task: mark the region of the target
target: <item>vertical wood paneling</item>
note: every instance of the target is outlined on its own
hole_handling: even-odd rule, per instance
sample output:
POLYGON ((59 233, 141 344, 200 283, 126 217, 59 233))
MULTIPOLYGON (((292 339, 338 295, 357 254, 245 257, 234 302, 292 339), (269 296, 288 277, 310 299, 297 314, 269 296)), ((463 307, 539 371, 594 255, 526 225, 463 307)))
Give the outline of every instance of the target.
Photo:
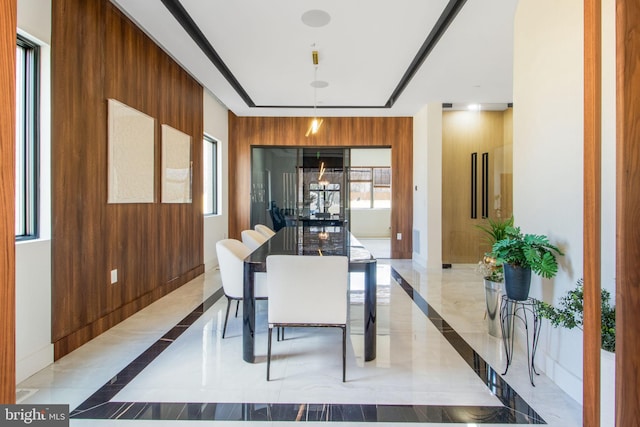
POLYGON ((640 3, 636 0, 618 0, 616 13, 617 43, 617 182, 617 226, 616 323, 616 426, 623 427, 636 425, 640 419, 640 356, 640 228, 637 223, 640 212, 640 192, 637 187, 640 182, 640 101, 640 91, 640 3))
POLYGON ((182 69, 108 1, 59 0, 52 3, 52 77, 53 127, 52 131, 53 213, 53 337, 57 359, 192 278, 203 271, 202 196, 202 88, 182 69), (155 138, 155 203, 139 204, 107 204, 107 98, 114 98, 156 119, 155 138), (161 204, 161 127, 164 123, 192 136, 193 184, 193 204, 161 204), (118 284, 110 285, 110 272, 118 268, 118 284))
MULTIPOLYGON (((503 150, 501 158, 504 172, 500 177, 500 187, 502 215, 503 217, 512 215, 513 211, 513 157, 512 153, 513 149, 513 108, 509 108, 503 113, 504 141, 504 146, 509 148, 504 150, 503 150)), ((495 158, 490 161, 494 162, 499 160, 495 158)))
MULTIPOLYGON (((500 214, 502 218, 510 217, 512 212, 510 176, 502 176, 498 182, 505 184, 496 189, 496 164, 501 164, 505 171, 511 171, 511 160, 506 158, 496 159, 499 154, 509 150, 503 149, 512 141, 508 127, 512 126, 510 108, 505 111, 485 111, 481 112, 453 111, 443 113, 442 218, 442 249, 443 263, 476 263, 489 248, 484 239, 483 233, 474 226, 486 222, 479 214, 477 218, 471 218, 471 178, 470 157, 472 152, 482 153, 489 152, 489 217, 497 218, 493 196, 503 191, 509 191, 500 200, 500 214)), ((476 212, 480 211, 481 196, 476 198, 476 212)), ((476 170, 476 181, 480 183, 480 166, 476 170)), ((481 194, 480 185, 476 185, 477 195, 481 194)))
POLYGON ((251 146, 288 146, 391 147, 392 179, 393 188, 392 192, 391 235, 395 237, 397 233, 402 233, 403 239, 399 241, 392 238, 391 253, 392 258, 412 258, 413 194, 412 189, 413 171, 413 123, 411 117, 325 117, 319 133, 309 138, 304 137, 309 125, 310 118, 294 117, 238 117, 229 112, 229 236, 238 238, 242 230, 250 226, 250 164, 251 146))
POLYGON ((15 403, 15 256, 15 107, 15 76, 17 11, 16 0, 0 0, 0 88, 0 158, 0 350, 0 404, 11 404, 15 403))
POLYGON ((600 426, 600 358, 601 336, 601 256, 600 252, 601 244, 600 227, 601 221, 601 96, 601 0, 585 0, 584 5, 584 166, 583 231, 584 245, 583 250, 584 304, 583 361, 583 426, 596 427, 600 426))

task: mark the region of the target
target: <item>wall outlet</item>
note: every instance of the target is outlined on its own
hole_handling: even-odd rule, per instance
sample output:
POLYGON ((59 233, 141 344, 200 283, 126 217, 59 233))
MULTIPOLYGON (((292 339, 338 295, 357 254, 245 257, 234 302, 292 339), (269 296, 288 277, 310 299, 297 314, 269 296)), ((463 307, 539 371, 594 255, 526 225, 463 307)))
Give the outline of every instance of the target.
POLYGON ((113 284, 117 283, 118 280, 117 275, 117 269, 113 269, 115 270, 111 270, 111 284, 113 284))
POLYGON ((396 238, 398 240, 402 240, 402 233, 397 233, 396 238))

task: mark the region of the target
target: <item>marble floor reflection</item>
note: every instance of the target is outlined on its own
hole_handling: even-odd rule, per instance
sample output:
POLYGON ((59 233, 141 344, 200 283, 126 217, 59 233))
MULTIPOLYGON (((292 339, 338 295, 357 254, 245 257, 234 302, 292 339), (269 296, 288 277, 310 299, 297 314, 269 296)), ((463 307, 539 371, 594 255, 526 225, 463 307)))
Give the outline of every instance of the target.
POLYGON ((456 266, 449 270, 428 271, 407 260, 381 260, 378 266, 378 328, 376 360, 365 363, 363 355, 361 277, 353 274, 347 361, 347 383, 341 381, 341 338, 339 329, 288 329, 285 341, 273 342, 272 381, 266 382, 266 302, 258 302, 256 341, 257 364, 242 362, 241 315, 230 319, 225 340, 220 337, 227 302, 221 293, 219 271, 209 271, 18 385, 22 403, 68 403, 72 412, 71 425, 85 426, 126 424, 143 425, 201 425, 196 422, 209 419, 213 425, 283 425, 295 420, 315 424, 333 422, 343 425, 387 425, 406 424, 479 426, 543 424, 566 427, 581 426, 581 407, 543 375, 536 378, 536 388, 529 381, 526 357, 518 348, 508 375, 500 376, 505 364, 502 341, 487 334, 484 318, 484 292, 473 266, 456 266))

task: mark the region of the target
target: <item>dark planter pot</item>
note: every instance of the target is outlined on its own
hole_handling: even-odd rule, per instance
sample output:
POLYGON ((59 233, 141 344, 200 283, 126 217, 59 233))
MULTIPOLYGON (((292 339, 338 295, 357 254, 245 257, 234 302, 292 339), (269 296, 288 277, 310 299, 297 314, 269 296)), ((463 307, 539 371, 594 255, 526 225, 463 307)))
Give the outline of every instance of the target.
POLYGON ((503 264, 504 269, 505 287, 505 291, 509 299, 521 301, 527 300, 529 294, 531 278, 531 269, 506 264, 503 264))

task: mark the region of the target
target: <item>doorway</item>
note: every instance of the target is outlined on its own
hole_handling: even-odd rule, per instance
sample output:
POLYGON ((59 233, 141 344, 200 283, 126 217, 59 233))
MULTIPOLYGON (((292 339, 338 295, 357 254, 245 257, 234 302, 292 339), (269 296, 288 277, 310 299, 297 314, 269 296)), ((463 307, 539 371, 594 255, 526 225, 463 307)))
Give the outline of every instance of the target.
POLYGON ((391 258, 391 148, 374 148, 358 149, 322 147, 252 147, 251 162, 251 228, 258 224, 264 224, 277 230, 287 225, 303 224, 346 225, 355 237, 377 258, 391 258))
POLYGON ((377 259, 391 258, 391 194, 392 190, 391 175, 391 148, 353 148, 351 152, 351 166, 349 176, 351 221, 351 232, 377 259))
POLYGON ((442 151, 442 264, 467 263, 477 263, 490 248, 481 230, 475 225, 484 225, 487 218, 496 219, 506 219, 512 216, 513 206, 512 186, 513 164, 512 158, 513 132, 512 107, 502 111, 443 111, 442 151))

